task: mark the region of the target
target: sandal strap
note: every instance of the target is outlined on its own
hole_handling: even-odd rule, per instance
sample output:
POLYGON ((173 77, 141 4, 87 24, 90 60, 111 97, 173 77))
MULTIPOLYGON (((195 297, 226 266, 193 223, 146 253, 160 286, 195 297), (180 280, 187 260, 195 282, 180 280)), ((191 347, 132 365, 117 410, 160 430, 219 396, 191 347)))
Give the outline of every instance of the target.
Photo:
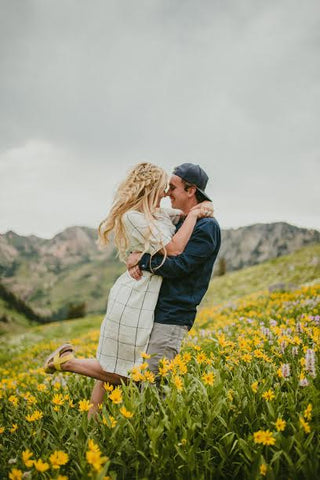
POLYGON ((59 351, 54 357, 53 360, 53 364, 56 370, 61 371, 61 365, 62 365, 66 362, 74 358, 74 355, 71 353, 67 355, 61 356, 59 351))

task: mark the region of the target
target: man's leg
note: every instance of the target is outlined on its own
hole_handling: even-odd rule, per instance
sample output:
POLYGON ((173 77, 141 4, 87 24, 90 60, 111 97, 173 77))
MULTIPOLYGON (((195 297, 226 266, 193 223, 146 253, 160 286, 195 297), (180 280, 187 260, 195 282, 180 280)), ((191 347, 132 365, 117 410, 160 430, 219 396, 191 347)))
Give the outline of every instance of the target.
POLYGON ((164 357, 171 361, 180 351, 182 342, 187 334, 188 330, 187 326, 154 323, 147 350, 147 354, 151 355, 151 358, 147 360, 150 370, 157 376, 159 373, 159 361, 164 357))

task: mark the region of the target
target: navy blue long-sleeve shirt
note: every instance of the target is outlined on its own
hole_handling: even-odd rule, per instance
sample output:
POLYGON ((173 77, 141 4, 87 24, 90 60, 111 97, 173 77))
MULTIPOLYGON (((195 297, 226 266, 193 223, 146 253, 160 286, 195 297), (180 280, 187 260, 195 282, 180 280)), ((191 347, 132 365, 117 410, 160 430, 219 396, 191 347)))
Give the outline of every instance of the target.
MULTIPOLYGON (((193 325, 196 314, 196 309, 208 288, 214 264, 218 254, 221 242, 221 234, 219 224, 215 218, 202 218, 197 221, 190 239, 183 253, 176 256, 168 256, 162 266, 163 256, 158 253, 152 257, 148 254, 144 254, 139 263, 140 269, 150 271, 155 270, 156 274, 162 276, 163 280, 155 310, 155 322, 167 324, 186 325, 190 329, 193 325)), ((177 226, 177 230, 181 227, 182 221, 177 226)))

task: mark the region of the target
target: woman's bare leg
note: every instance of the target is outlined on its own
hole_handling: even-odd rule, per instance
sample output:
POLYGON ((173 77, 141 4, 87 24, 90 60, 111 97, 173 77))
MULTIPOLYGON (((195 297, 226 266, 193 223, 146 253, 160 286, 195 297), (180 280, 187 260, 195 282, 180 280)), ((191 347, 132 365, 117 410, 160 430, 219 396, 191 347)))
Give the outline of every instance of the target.
MULTIPOLYGON (((121 385, 122 381, 126 381, 128 378, 115 373, 107 372, 103 370, 100 364, 97 360, 93 358, 87 359, 81 359, 73 358, 63 363, 60 367, 62 371, 76 373, 93 378, 104 382, 108 382, 114 385, 121 385)), ((62 357, 69 354, 67 352, 61 355, 62 357)))
POLYGON ((115 373, 110 373, 103 370, 100 364, 97 360, 93 358, 89 359, 80 359, 74 358, 67 361, 61 365, 62 371, 76 373, 93 378, 100 381, 112 383, 114 385, 121 385, 121 378, 124 382, 127 377, 123 377, 115 373))
MULTIPOLYGON (((92 392, 91 399, 92 406, 88 413, 88 418, 90 418, 98 413, 99 405, 102 403, 105 392, 103 382, 107 382, 113 385, 121 385, 122 382, 127 382, 129 378, 103 370, 99 362, 95 358, 87 359, 82 359, 72 358, 61 365, 61 370, 63 371, 75 373, 94 378, 97 380, 92 392)), ((60 356, 68 355, 69 352, 65 352, 60 356)))
POLYGON ((99 380, 96 380, 94 387, 92 391, 90 402, 92 405, 88 413, 88 417, 89 419, 93 416, 94 416, 98 413, 99 407, 103 402, 103 400, 105 392, 104 386, 104 382, 99 380))

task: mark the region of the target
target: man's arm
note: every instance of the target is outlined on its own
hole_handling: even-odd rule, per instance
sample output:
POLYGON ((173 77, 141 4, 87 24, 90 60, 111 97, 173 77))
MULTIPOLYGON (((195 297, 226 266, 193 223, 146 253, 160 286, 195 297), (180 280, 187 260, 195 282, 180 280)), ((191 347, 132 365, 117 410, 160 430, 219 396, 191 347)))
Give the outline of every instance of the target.
POLYGON ((139 262, 140 269, 155 273, 165 278, 177 278, 182 277, 191 273, 197 269, 199 265, 203 264, 212 254, 220 242, 220 230, 217 224, 208 222, 195 230, 185 250, 182 254, 172 257, 167 257, 163 263, 163 256, 159 254, 154 255, 152 258, 150 254, 144 254, 139 262))

